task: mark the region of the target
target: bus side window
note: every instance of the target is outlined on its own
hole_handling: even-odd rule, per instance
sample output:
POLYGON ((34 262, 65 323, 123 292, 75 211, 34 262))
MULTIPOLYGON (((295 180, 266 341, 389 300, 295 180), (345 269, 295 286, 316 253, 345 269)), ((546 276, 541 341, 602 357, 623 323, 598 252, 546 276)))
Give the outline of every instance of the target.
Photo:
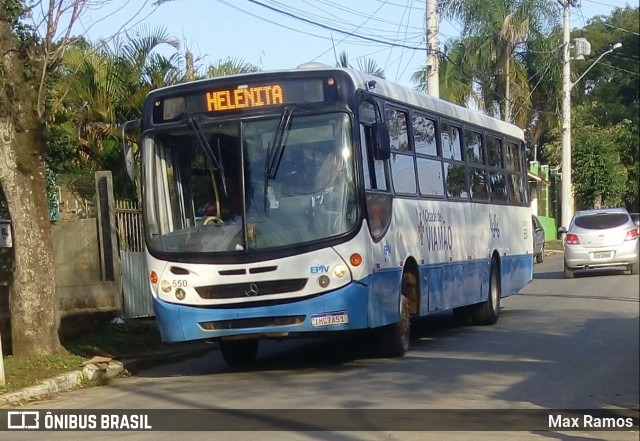
POLYGON ((389 162, 393 186, 396 193, 415 195, 417 190, 415 173, 415 164, 412 145, 409 143, 408 130, 408 116, 407 112, 388 106, 385 110, 386 123, 388 127, 391 141, 391 157, 389 162))
POLYGON ((372 153, 373 143, 373 135, 372 126, 378 119, 374 104, 368 101, 362 101, 359 107, 360 113, 360 131, 361 149, 365 189, 370 190, 374 189, 384 191, 388 191, 386 171, 383 160, 375 160, 372 153))

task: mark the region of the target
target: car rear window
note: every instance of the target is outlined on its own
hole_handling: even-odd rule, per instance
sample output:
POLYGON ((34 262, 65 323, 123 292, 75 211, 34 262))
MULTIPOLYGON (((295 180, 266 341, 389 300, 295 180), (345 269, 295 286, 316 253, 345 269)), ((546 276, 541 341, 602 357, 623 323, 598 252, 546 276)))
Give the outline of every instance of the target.
POLYGON ((603 214, 588 215, 577 217, 575 220, 575 226, 586 229, 593 229, 597 230, 613 228, 623 225, 629 221, 629 216, 624 213, 601 213, 603 214))

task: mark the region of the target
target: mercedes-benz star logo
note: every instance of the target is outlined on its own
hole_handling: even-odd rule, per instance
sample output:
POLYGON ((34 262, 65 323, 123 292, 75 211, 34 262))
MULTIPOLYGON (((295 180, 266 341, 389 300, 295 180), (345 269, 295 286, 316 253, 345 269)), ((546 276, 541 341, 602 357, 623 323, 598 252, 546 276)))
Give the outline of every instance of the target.
POLYGON ((244 292, 245 295, 249 297, 255 296, 258 295, 258 289, 257 285, 252 283, 252 284, 249 285, 249 289, 244 292))

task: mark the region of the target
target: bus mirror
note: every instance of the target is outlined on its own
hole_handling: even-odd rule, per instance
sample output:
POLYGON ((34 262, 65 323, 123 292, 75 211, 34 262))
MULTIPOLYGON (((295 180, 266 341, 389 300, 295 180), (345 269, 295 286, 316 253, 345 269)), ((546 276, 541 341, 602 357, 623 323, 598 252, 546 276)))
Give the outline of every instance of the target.
POLYGON ((131 182, 135 182, 134 156, 132 145, 126 142, 125 141, 124 148, 124 156, 125 168, 127 175, 131 182))
POLYGON ((386 124, 382 122, 377 122, 372 126, 373 134, 373 155, 374 159, 379 160, 385 160, 390 158, 390 143, 389 132, 388 128, 386 124))
POLYGON ((125 169, 128 176, 132 183, 135 182, 135 177, 134 156, 132 144, 127 140, 127 132, 130 130, 136 129, 140 127, 140 120, 131 120, 123 124, 122 128, 123 152, 125 169))

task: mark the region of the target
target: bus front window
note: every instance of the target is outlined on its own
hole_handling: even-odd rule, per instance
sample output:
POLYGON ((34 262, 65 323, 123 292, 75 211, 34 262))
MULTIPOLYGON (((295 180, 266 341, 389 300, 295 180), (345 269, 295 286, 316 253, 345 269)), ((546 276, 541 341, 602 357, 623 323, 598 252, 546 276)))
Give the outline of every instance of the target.
POLYGON ((274 162, 272 153, 274 137, 278 130, 280 118, 222 123, 189 124, 167 132, 157 132, 146 139, 143 157, 147 234, 150 248, 166 252, 210 253, 215 252, 245 252, 252 249, 267 249, 291 246, 337 236, 352 230, 357 219, 353 155, 349 117, 344 112, 309 116, 297 116, 293 113, 290 123, 280 137, 281 144, 278 157, 274 162))

